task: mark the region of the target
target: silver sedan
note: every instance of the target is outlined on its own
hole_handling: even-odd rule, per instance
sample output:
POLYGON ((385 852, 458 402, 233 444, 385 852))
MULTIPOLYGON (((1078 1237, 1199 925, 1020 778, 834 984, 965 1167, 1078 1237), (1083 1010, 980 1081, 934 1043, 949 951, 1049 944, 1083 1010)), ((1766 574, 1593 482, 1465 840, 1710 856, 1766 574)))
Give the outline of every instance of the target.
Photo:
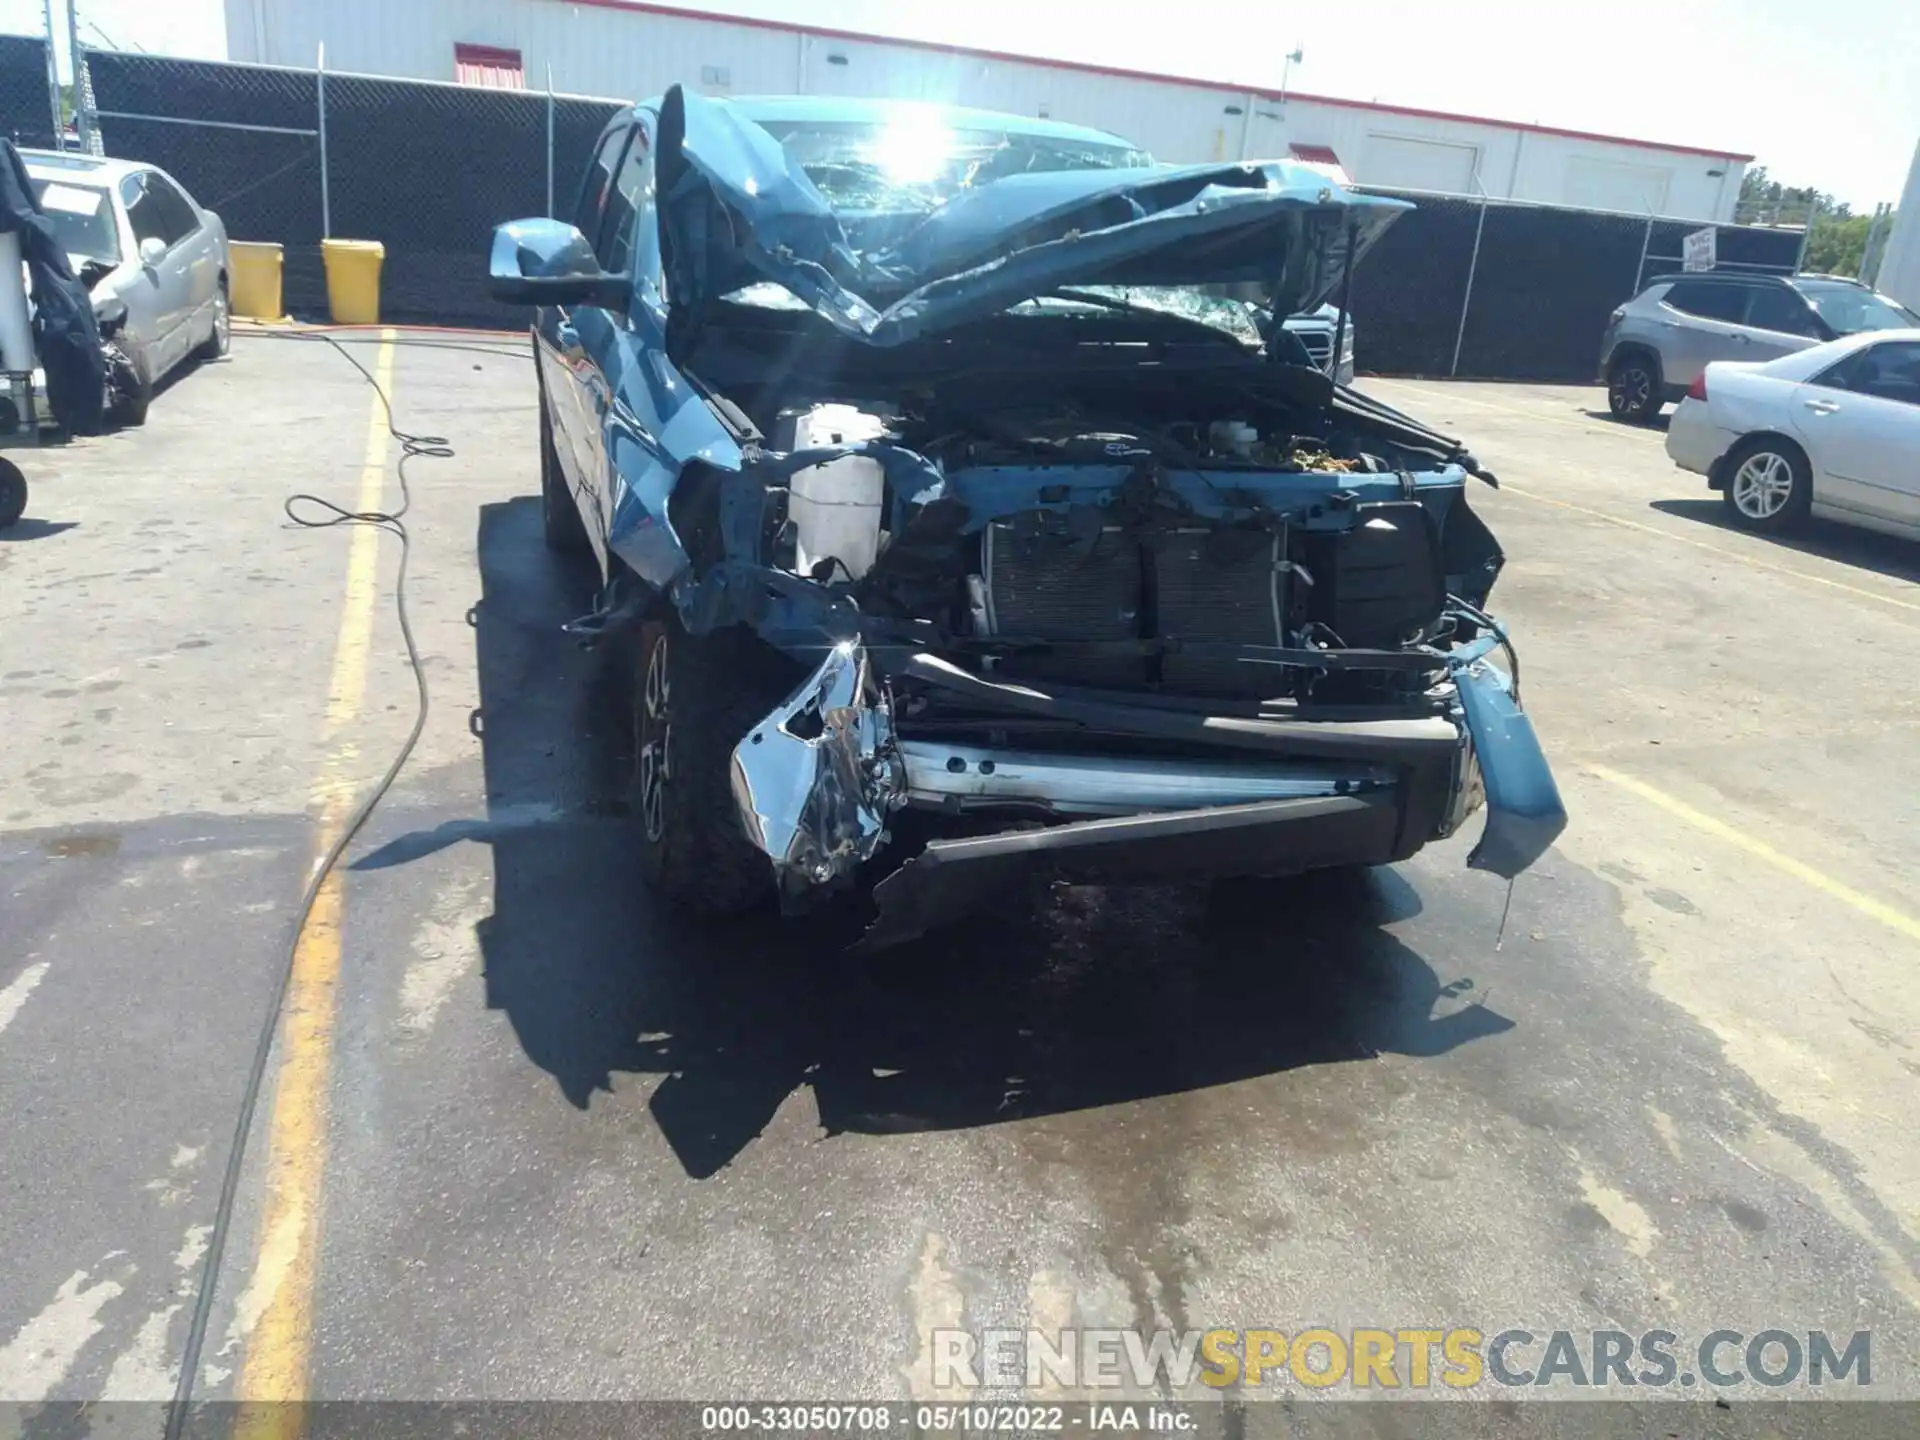
POLYGON ((123 402, 115 419, 124 425, 141 423, 153 387, 172 370, 190 358, 217 358, 227 353, 230 337, 228 238, 219 215, 204 209, 167 173, 143 163, 64 152, 23 150, 21 154, 39 204, 59 233, 77 275, 90 290, 96 306, 116 298, 126 305, 126 321, 117 338, 133 362, 139 381, 136 394, 123 402))

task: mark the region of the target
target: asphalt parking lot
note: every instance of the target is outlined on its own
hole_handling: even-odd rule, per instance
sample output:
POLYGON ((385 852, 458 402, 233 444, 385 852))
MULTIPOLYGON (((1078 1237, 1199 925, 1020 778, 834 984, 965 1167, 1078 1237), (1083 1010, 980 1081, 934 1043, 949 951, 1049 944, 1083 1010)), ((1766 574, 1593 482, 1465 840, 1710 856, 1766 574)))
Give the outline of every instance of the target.
MULTIPOLYGON (((419 752, 323 897, 301 948, 205 1351, 203 1394, 251 1398, 926 1396, 937 1328, 1424 1326, 1872 1332, 1874 1394, 1920 1398, 1920 988, 1920 691, 1920 548, 1829 528, 1787 544, 1728 530, 1704 486, 1666 461, 1659 432, 1615 425, 1591 388, 1378 381, 1362 386, 1471 442, 1505 483, 1473 497, 1511 557, 1494 599, 1520 646, 1525 693, 1572 814, 1556 852, 1507 890, 1462 864, 1478 828, 1358 887, 1277 886, 1270 912, 1221 924, 1184 892, 1071 890, 862 964, 758 922, 699 932, 649 909, 620 807, 621 675, 558 634, 591 588, 541 548, 530 362, 517 339, 384 347, 358 336, 353 352, 390 381, 400 426, 449 438, 454 458, 412 461, 412 610, 433 702, 419 752)), ((0 693, 9 762, 0 778, 0 1400, 159 1398, 170 1394, 246 1067, 295 901, 315 856, 412 723, 413 690, 389 604, 399 547, 373 533, 292 529, 280 503, 298 489, 368 510, 397 504, 390 441, 369 389, 330 348, 241 335, 230 361, 186 375, 157 400, 147 427, 32 457, 29 519, 0 537, 0 693)))

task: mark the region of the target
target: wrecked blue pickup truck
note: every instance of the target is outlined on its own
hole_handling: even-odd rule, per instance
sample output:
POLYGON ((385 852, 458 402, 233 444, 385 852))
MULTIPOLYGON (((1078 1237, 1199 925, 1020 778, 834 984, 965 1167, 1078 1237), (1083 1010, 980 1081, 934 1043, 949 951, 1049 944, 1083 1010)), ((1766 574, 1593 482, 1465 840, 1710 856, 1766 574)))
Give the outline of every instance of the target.
POLYGON ((593 553, 605 586, 576 635, 638 626, 632 795, 648 882, 669 901, 729 913, 774 897, 795 914, 836 890, 871 887, 870 948, 907 939, 1002 896, 1028 873, 1104 883, 1254 877, 1402 860, 1487 807, 1472 864, 1510 878, 1546 850, 1566 816, 1517 695, 1509 639, 1485 608, 1503 556, 1464 494, 1470 480, 1494 481, 1457 442, 1331 381, 1273 320, 1332 299, 1404 202, 1352 193, 1289 163, 1161 166, 1119 138, 1073 126, 975 111, 822 98, 720 101, 676 90, 616 117, 601 137, 572 223, 532 218, 498 228, 490 259, 492 293, 536 308, 544 515, 550 544, 593 553))

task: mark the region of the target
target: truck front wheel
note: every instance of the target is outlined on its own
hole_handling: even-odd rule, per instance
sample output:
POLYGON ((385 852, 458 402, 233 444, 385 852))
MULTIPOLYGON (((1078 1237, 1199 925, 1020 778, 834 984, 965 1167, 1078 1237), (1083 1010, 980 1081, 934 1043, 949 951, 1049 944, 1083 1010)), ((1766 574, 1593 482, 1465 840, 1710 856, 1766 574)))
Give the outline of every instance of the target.
POLYGON ((704 914, 733 914, 763 904, 773 893, 772 862, 745 837, 736 815, 730 775, 733 748, 784 697, 779 657, 748 631, 732 628, 694 637, 670 619, 643 626, 633 697, 633 761, 629 808, 640 830, 642 875, 655 893, 669 902, 704 914))

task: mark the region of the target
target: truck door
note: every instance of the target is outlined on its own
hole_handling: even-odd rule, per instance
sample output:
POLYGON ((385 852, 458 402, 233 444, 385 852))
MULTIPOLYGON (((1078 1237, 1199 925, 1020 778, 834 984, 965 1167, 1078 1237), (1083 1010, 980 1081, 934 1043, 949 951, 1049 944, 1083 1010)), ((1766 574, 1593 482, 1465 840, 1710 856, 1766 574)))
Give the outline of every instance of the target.
MULTIPOLYGON (((549 306, 536 312, 536 333, 543 391, 554 436, 556 456, 595 550, 605 559, 604 510, 601 499, 603 464, 591 393, 605 382, 589 341, 604 334, 603 312, 590 307, 549 306)), ((591 244, 605 269, 608 251, 602 237, 615 179, 634 127, 630 117, 623 117, 603 134, 588 168, 572 221, 591 244)))

